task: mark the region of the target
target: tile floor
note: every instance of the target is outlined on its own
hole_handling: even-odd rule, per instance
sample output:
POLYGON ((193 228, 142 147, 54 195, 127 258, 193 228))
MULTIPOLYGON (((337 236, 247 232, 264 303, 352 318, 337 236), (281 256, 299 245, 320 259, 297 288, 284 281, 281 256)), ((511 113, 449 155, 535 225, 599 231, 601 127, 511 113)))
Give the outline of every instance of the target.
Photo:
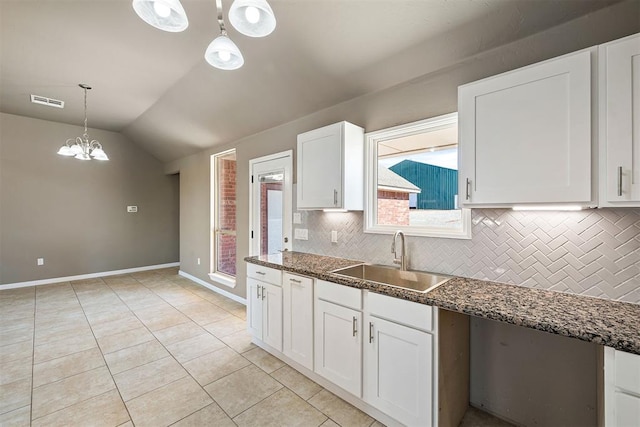
POLYGON ((0 426, 235 426, 377 426, 382 425, 251 343, 245 327, 246 311, 243 305, 221 296, 177 275, 176 268, 56 284, 0 291, 0 426))

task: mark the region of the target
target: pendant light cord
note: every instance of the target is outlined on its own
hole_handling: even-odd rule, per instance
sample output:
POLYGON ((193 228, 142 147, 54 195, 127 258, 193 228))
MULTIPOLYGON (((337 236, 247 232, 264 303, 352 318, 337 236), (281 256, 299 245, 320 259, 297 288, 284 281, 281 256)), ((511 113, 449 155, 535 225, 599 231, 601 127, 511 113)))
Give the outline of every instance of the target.
POLYGON ((227 35, 223 17, 222 2, 221 0, 216 0, 217 15, 217 19, 219 24, 220 30, 223 35, 227 35))

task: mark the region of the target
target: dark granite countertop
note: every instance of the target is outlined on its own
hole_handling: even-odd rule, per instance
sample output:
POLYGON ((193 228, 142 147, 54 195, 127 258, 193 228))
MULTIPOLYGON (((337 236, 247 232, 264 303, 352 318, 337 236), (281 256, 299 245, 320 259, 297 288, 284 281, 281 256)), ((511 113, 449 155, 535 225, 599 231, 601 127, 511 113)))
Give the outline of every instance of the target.
POLYGON ((244 258, 248 262, 367 290, 474 316, 518 325, 612 347, 630 353, 640 354, 640 305, 552 291, 548 291, 487 281, 454 277, 427 294, 333 274, 332 270, 361 263, 360 261, 295 252, 285 252, 281 254, 244 258))

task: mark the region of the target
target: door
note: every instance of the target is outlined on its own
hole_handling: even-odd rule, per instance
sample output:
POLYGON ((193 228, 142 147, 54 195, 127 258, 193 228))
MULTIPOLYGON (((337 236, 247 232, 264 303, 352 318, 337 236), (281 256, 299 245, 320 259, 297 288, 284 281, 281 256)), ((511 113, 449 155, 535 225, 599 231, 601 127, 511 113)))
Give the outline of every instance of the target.
POLYGON ((601 153, 604 158, 602 163, 607 166, 602 175, 602 206, 640 206, 640 35, 636 35, 604 45, 600 47, 600 96, 601 109, 600 141, 603 147, 601 153))
POLYGON ((433 412, 432 394, 433 374, 433 338, 431 334, 371 316, 368 325, 368 341, 365 345, 365 374, 366 378, 365 401, 406 425, 431 425, 433 412))
POLYGON ((263 285, 255 279, 247 278, 247 288, 248 316, 247 321, 248 329, 251 335, 260 340, 263 338, 262 331, 263 328, 262 323, 263 323, 262 304, 263 285))
POLYGON ((279 351, 282 351, 282 288, 269 284, 262 284, 262 337, 264 342, 279 351))
POLYGON ((459 87, 459 145, 460 155, 459 201, 464 205, 511 205, 521 203, 581 203, 588 204, 592 201, 591 172, 591 150, 592 146, 591 127, 592 112, 591 95, 591 50, 584 50, 459 87))
POLYGON ((315 372, 337 385, 356 396, 361 398, 362 363, 361 330, 361 313, 354 310, 321 300, 317 300, 315 310, 315 372))
POLYGON ((292 151, 281 153, 250 160, 251 183, 250 222, 250 255, 265 255, 276 254, 282 251, 291 250, 292 182, 292 151))
POLYGON ((283 339, 283 353, 306 368, 313 370, 313 279, 299 276, 286 273, 283 276, 283 330, 284 334, 283 339))

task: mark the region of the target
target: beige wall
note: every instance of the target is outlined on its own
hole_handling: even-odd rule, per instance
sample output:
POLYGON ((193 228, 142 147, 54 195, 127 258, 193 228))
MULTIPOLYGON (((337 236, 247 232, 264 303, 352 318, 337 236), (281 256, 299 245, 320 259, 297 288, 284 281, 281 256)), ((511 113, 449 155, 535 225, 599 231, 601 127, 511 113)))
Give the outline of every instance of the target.
POLYGON ((116 270, 178 261, 179 176, 165 176, 162 164, 118 133, 89 129, 89 136, 100 141, 111 160, 107 162, 83 162, 55 154, 66 138, 82 135, 82 127, 0 113, 0 284, 4 284, 116 270), (138 214, 126 213, 126 205, 138 205, 138 214), (45 258, 45 266, 36 266, 36 258, 45 258))

